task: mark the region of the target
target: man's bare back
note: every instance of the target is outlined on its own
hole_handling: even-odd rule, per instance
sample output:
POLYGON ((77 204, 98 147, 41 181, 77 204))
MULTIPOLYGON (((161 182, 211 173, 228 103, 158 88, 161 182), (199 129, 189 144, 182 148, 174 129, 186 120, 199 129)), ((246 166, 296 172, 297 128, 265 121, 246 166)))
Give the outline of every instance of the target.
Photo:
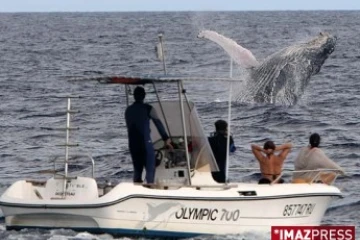
POLYGON ((277 178, 281 174, 283 163, 286 158, 292 147, 292 143, 286 143, 282 145, 276 147, 274 143, 270 141, 265 143, 264 148, 254 144, 251 145, 252 151, 256 158, 259 162, 262 175, 262 178, 268 179, 271 182, 277 178), (274 153, 280 151, 279 155, 274 153))

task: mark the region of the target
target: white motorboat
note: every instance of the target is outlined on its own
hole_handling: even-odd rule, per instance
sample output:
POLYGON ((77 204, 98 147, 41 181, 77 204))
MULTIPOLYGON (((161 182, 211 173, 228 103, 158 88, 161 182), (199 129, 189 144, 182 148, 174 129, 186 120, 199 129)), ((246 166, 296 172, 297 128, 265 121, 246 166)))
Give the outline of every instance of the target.
MULTIPOLYGON (((236 183, 220 184, 213 180, 211 172, 218 169, 202 127, 194 104, 187 99, 182 83, 183 79, 173 78, 157 78, 107 77, 95 79, 104 84, 125 84, 127 94, 129 85, 148 84, 156 85, 164 82, 177 84, 179 100, 158 101, 152 104, 157 110, 176 148, 172 150, 164 149, 164 144, 155 127, 151 124, 151 132, 157 160, 155 184, 135 184, 131 182, 121 182, 113 186, 100 186, 94 177, 74 176, 68 171, 69 157, 68 149, 64 158, 64 174, 57 173, 45 182, 22 180, 13 183, 1 196, 0 205, 4 215, 6 229, 39 228, 65 228, 96 233, 108 233, 116 235, 130 235, 180 238, 201 235, 236 234, 255 231, 270 232, 271 226, 302 225, 320 225, 323 217, 333 198, 342 197, 340 190, 334 186, 314 182, 298 184, 289 183, 279 184, 236 183)), ((71 112, 69 99, 67 134, 70 128, 69 117, 71 112)))

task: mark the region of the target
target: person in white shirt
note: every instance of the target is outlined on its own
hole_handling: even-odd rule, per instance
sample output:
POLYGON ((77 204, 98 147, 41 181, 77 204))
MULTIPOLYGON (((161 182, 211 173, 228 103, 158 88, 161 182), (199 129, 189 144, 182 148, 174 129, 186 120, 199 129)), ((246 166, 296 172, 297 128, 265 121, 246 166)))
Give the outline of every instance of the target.
POLYGON ((336 176, 336 172, 344 175, 343 169, 333 161, 327 157, 323 151, 319 147, 321 139, 319 134, 315 133, 310 136, 309 141, 310 145, 306 147, 302 148, 295 160, 295 171, 301 171, 305 170, 305 172, 295 172, 293 176, 293 182, 298 183, 311 182, 319 173, 319 178, 315 179, 323 183, 330 184, 333 182, 336 176), (322 172, 321 169, 331 169, 336 171, 327 171, 322 172), (318 171, 306 171, 307 170, 320 170, 318 171))

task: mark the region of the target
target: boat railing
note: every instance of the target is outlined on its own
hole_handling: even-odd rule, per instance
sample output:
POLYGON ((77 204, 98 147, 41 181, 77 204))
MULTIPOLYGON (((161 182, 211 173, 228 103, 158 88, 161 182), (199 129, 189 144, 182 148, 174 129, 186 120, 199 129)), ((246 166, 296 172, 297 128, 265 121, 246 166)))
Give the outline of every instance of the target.
MULTIPOLYGON (((308 179, 304 180, 303 183, 307 183, 309 184, 316 183, 321 180, 320 178, 322 173, 335 173, 334 178, 330 183, 331 186, 335 181, 340 174, 341 176, 341 171, 338 169, 324 169, 304 170, 284 169, 283 169, 281 173, 271 182, 271 184, 275 184, 285 175, 291 174, 292 175, 295 173, 316 173, 316 174, 308 179)), ((231 168, 228 170, 237 171, 255 171, 259 173, 260 173, 260 169, 258 168, 231 168)))
POLYGON ((92 167, 92 177, 94 180, 95 172, 95 162, 93 158, 89 155, 87 154, 71 154, 71 157, 70 154, 70 148, 75 147, 79 147, 79 144, 70 142, 70 131, 74 130, 78 130, 80 128, 74 128, 70 126, 71 115, 80 112, 71 108, 71 99, 74 98, 80 98, 75 96, 69 96, 71 97, 66 97, 67 99, 66 118, 66 124, 65 128, 61 128, 55 130, 63 130, 65 129, 66 135, 65 143, 57 146, 64 147, 65 149, 65 157, 55 156, 54 163, 54 170, 53 175, 54 173, 54 179, 59 179, 63 181, 63 189, 62 194, 63 192, 62 198, 66 198, 66 194, 67 182, 70 179, 77 179, 77 177, 71 176, 69 173, 69 166, 73 163, 72 161, 69 165, 70 161, 69 160, 74 157, 87 157, 90 159, 92 167), (59 159, 63 160, 64 166, 63 174, 59 173, 62 171, 56 171, 56 163, 59 159))
POLYGON ((181 188, 185 187, 188 188, 195 188, 196 190, 211 189, 216 189, 227 190, 232 188, 236 188, 239 186, 236 184, 221 184, 221 183, 214 185, 188 185, 171 183, 169 184, 154 184, 140 183, 139 185, 149 188, 158 189, 163 189, 168 190, 166 189, 181 188))
POLYGON ((306 183, 313 184, 311 183, 315 183, 319 181, 322 182, 321 179, 321 174, 330 172, 335 174, 333 179, 330 181, 329 185, 332 185, 335 181, 338 176, 339 176, 341 171, 340 171, 337 169, 316 169, 312 170, 283 170, 279 176, 270 183, 273 184, 274 184, 278 182, 284 174, 285 173, 293 173, 291 174, 298 173, 316 173, 316 175, 308 179, 307 179, 306 183))

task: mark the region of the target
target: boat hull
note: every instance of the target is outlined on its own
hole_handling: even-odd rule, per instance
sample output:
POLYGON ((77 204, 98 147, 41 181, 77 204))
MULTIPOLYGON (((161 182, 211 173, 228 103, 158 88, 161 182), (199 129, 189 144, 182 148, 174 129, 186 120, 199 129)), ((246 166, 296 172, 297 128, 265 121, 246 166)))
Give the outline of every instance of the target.
POLYGON ((319 225, 333 197, 341 196, 340 191, 334 187, 317 184, 303 186, 290 184, 261 186, 256 184, 241 185, 225 190, 185 188, 174 190, 156 190, 133 185, 128 186, 119 185, 106 195, 92 201, 88 200, 81 203, 73 200, 41 200, 29 203, 24 201, 5 201, 1 198, 1 207, 5 216, 5 222, 7 229, 37 228, 65 228, 96 233, 108 233, 116 235, 130 235, 164 237, 191 237, 199 235, 237 234, 248 232, 270 232, 271 226, 298 225, 319 225), (127 189, 132 186, 132 191, 127 189))

